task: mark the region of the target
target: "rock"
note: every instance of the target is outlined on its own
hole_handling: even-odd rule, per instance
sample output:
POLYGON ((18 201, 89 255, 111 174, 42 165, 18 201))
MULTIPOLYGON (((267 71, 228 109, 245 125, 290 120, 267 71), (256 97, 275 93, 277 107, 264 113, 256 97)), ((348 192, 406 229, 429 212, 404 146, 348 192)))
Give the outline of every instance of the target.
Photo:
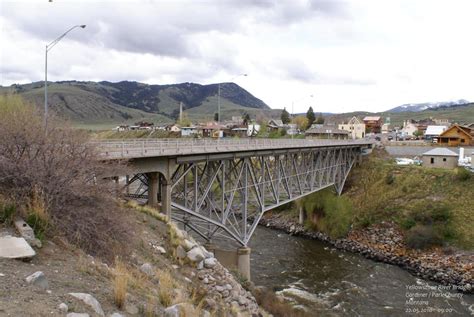
POLYGON ((210 312, 206 310, 202 310, 201 315, 201 317, 211 317, 211 316, 210 312))
POLYGON ((20 218, 16 218, 14 222, 14 224, 17 230, 20 234, 29 244, 37 247, 40 248, 42 247, 42 244, 40 240, 36 238, 33 230, 24 220, 20 218))
POLYGON ((186 256, 187 255, 185 250, 180 244, 176 249, 176 255, 178 259, 184 259, 186 256))
POLYGON ((110 317, 125 317, 125 315, 115 312, 116 313, 111 314, 110 317))
POLYGON ((217 262, 218 261, 214 258, 206 258, 204 261, 204 267, 208 268, 212 268, 216 266, 217 262))
POLYGON ((204 267, 204 261, 202 261, 198 263, 197 268, 198 270, 202 270, 204 267))
POLYGON ((161 246, 156 246, 156 250, 162 254, 166 254, 166 250, 161 246))
POLYGON ((173 263, 172 268, 176 270, 177 268, 178 270, 179 266, 174 264, 173 263))
POLYGON ((169 307, 164 310, 164 317, 173 317, 188 316, 189 312, 193 312, 195 307, 191 304, 187 303, 180 303, 169 307))
POLYGON ((126 304, 125 309, 126 312, 132 315, 136 315, 140 312, 139 311, 138 307, 132 304, 126 304))
POLYGON ((60 305, 59 303, 58 309, 63 312, 67 312, 68 311, 68 307, 67 304, 63 303, 61 303, 60 305))
POLYGON ((238 303, 243 306, 247 304, 247 300, 246 297, 242 296, 241 295, 238 299, 238 303))
POLYGON ((20 238, 9 236, 0 237, 0 258, 30 258, 35 256, 35 252, 27 242, 24 238, 20 238))
POLYGON ((196 246, 196 244, 195 244, 190 241, 186 239, 184 239, 182 243, 182 245, 186 252, 190 251, 190 250, 196 246))
POLYGON ((25 278, 27 279, 26 280, 26 282, 30 284, 32 284, 41 288, 45 290, 48 288, 48 282, 43 272, 39 271, 38 271, 25 278))
POLYGON ((73 313, 69 313, 65 316, 68 317, 89 317, 91 316, 87 313, 77 313, 71 312, 73 313))
POLYGON ((200 248, 196 247, 187 252, 187 257, 190 261, 194 262, 198 262, 202 261, 205 257, 204 253, 203 252, 200 248))
POLYGON ((226 289, 224 287, 217 285, 215 288, 216 291, 218 292, 222 292, 226 289))
POLYGON ((83 302, 91 307, 97 314, 101 316, 105 316, 104 312, 100 304, 92 295, 85 293, 70 293, 68 294, 78 299, 83 301, 83 302))
POLYGON ((179 308, 175 305, 169 307, 164 310, 164 317, 180 317, 179 310, 179 308))
POLYGON ((210 283, 209 282, 208 278, 207 277, 203 279, 203 283, 206 284, 210 283))
POLYGON ((154 274, 154 270, 153 266, 149 263, 144 263, 144 264, 140 266, 140 271, 149 276, 153 276, 154 274))
POLYGON ((0 277, 4 277, 5 275, 6 274, 0 273, 0 277))

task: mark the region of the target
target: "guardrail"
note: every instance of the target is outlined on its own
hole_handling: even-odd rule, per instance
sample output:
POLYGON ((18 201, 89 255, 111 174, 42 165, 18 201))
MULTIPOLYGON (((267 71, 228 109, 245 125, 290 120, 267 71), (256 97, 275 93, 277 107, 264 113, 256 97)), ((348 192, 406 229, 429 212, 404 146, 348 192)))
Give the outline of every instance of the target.
POLYGON ((368 145, 373 143, 371 141, 361 140, 356 141, 350 140, 292 139, 255 139, 249 138, 247 139, 135 139, 96 141, 91 142, 98 147, 99 153, 102 157, 111 159, 144 157, 198 154, 241 151, 247 151, 267 149, 298 148, 313 147, 336 146, 359 145, 368 145))

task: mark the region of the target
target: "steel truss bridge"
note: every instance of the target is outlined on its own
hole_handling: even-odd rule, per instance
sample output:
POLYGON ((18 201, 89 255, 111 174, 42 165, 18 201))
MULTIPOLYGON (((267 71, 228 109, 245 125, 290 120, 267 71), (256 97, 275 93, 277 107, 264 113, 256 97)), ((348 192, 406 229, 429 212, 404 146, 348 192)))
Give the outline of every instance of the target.
POLYGON ((283 139, 244 139, 196 140, 175 139, 150 141, 142 140, 100 142, 98 146, 104 159, 125 159, 129 161, 129 169, 132 175, 127 175, 124 189, 129 197, 146 199, 150 205, 160 205, 161 210, 174 220, 179 222, 209 242, 215 239, 224 238, 238 242, 242 247, 246 247, 259 221, 265 212, 279 206, 331 186, 340 194, 350 170, 364 152, 372 146, 371 141, 358 141, 283 139))

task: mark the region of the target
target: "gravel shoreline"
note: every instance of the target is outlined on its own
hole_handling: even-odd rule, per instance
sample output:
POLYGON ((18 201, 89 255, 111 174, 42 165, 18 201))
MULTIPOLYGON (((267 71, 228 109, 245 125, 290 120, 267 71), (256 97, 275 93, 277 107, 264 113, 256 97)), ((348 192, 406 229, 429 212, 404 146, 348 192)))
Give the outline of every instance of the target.
POLYGON ((346 239, 332 239, 323 233, 305 230, 304 226, 294 221, 282 218, 277 215, 266 215, 261 219, 259 224, 267 227, 285 232, 289 234, 326 242, 338 249, 360 254, 369 259, 399 266, 414 275, 426 280, 431 280, 450 287, 450 289, 469 294, 474 294, 474 255, 460 252, 453 252, 453 254, 443 254, 439 251, 427 252, 406 249, 403 244, 403 236, 393 223, 386 222, 366 229, 350 232, 346 239))

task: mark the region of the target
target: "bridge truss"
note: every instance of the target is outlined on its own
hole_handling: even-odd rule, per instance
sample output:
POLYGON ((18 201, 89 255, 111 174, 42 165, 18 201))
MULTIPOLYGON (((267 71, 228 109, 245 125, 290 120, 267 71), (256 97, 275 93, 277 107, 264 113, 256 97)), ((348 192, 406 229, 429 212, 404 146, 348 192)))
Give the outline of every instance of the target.
MULTIPOLYGON (((247 245, 263 214, 267 211, 327 187, 334 186, 338 194, 340 194, 350 170, 361 153, 361 146, 342 146, 340 147, 325 147, 271 151, 264 153, 254 152, 238 157, 209 156, 197 159, 190 158, 178 161, 177 167, 171 179, 171 195, 172 219, 180 222, 208 241, 220 238, 232 239, 243 246, 247 245)), ((136 189, 130 196, 136 198, 146 198, 148 194, 146 174, 138 174, 130 179, 129 186, 136 189)))

